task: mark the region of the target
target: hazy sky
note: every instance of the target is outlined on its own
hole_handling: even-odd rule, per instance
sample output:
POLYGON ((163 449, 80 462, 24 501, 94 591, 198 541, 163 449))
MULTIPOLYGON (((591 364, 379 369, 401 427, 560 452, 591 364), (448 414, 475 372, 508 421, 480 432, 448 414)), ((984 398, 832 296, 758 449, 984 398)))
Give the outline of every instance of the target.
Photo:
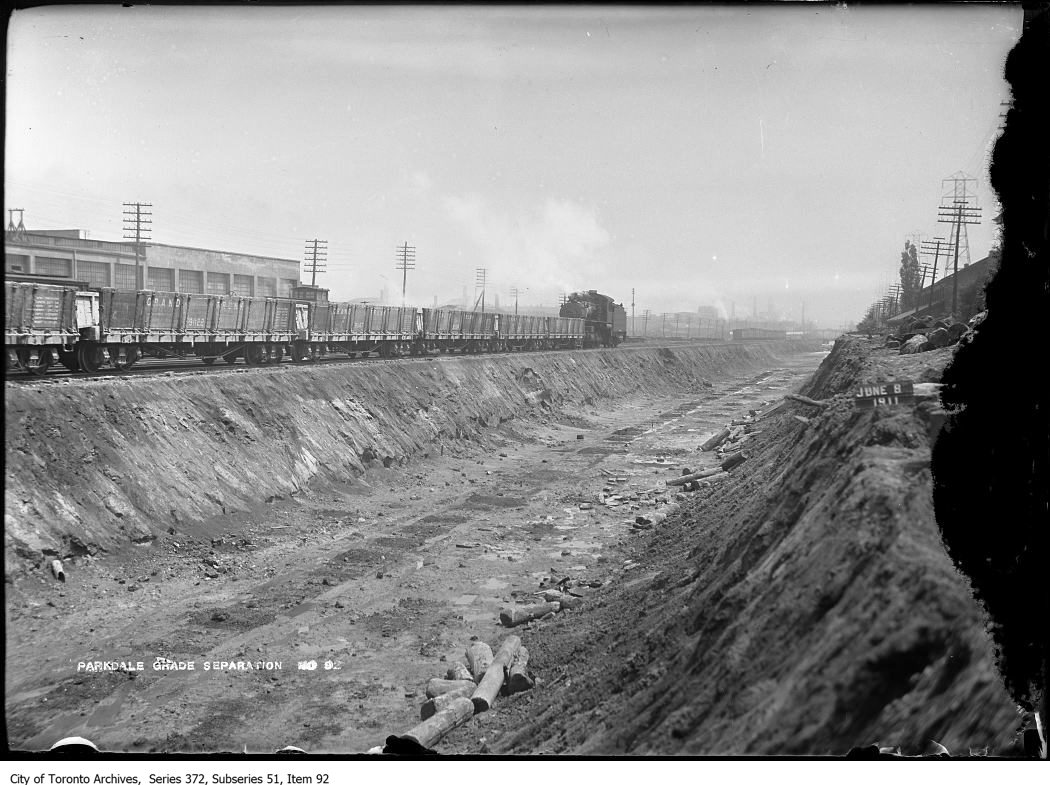
POLYGON ((24 208, 29 229, 83 228, 95 239, 121 239, 122 201, 152 202, 155 242, 302 259, 307 239, 328 240, 328 272, 318 277, 335 299, 374 295, 382 288, 400 296, 395 248, 404 241, 416 247, 416 269, 408 274, 408 301, 424 305, 474 292, 475 267, 488 268, 489 298, 518 286, 524 303, 556 303, 560 292, 595 287, 626 303, 658 313, 717 303, 742 317, 771 303, 783 315, 807 317, 835 327, 857 318, 896 279, 901 249, 908 234, 944 235, 949 227, 936 222, 943 180, 961 169, 975 178, 985 223, 969 228, 972 259, 984 257, 994 239, 995 198, 987 183, 987 161, 1009 93, 1001 74, 1004 58, 1021 33, 1020 5, 836 7, 826 5, 653 7, 372 6, 316 7, 49 7, 17 11, 9 28, 4 207, 24 208))

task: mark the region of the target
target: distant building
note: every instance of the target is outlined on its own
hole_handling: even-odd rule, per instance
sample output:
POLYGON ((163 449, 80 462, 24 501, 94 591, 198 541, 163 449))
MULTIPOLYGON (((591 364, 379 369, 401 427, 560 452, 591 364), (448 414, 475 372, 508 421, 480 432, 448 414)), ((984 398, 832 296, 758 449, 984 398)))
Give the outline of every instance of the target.
POLYGON ((717 319, 721 317, 719 311, 716 307, 707 305, 702 305, 697 308, 697 315, 702 319, 717 319))
MULTIPOLYGON (((143 265, 145 269, 145 288, 160 291, 174 291, 192 293, 237 294, 251 296, 288 296, 299 283, 300 262, 296 260, 154 243, 142 245, 143 265)), ((5 239, 5 273, 31 274, 86 282, 93 286, 138 289, 135 243, 90 240, 82 230, 41 231, 7 232, 5 239)))

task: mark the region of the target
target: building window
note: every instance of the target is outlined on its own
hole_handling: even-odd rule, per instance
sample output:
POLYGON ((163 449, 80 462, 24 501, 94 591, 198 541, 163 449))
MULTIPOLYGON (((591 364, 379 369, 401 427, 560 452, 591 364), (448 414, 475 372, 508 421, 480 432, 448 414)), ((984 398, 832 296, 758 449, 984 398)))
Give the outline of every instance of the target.
POLYGON ((187 293, 195 293, 199 294, 204 293, 203 271, 180 269, 178 272, 179 282, 179 291, 187 293))
POLYGON ((148 288, 155 291, 164 292, 175 292, 174 270, 169 268, 154 268, 150 267, 148 271, 148 288))
POLYGON ((252 297, 252 276, 248 275, 242 275, 234 274, 233 279, 232 293, 238 295, 252 297))
POLYGON ((46 275, 58 277, 72 277, 72 259, 66 259, 38 256, 35 260, 35 266, 34 273, 40 275, 46 275))
POLYGON ((293 288, 299 285, 298 279, 280 279, 278 287, 278 296, 283 297, 290 297, 293 288))
POLYGON ((229 294, 229 274, 208 272, 206 275, 207 287, 207 293, 212 294, 229 294))
POLYGON ((109 263, 102 262, 78 261, 77 274, 79 280, 82 280, 90 285, 95 286, 106 287, 110 286, 110 267, 109 263))
POLYGON ((137 278, 135 265, 122 264, 118 263, 114 265, 114 286, 119 289, 124 289, 137 290, 137 278))
POLYGON ((277 293, 277 282, 276 278, 264 277, 258 277, 256 280, 256 288, 259 297, 275 297, 277 293))
POLYGON ((29 265, 29 259, 28 255, 5 253, 5 270, 9 272, 17 272, 24 273, 28 271, 29 265))

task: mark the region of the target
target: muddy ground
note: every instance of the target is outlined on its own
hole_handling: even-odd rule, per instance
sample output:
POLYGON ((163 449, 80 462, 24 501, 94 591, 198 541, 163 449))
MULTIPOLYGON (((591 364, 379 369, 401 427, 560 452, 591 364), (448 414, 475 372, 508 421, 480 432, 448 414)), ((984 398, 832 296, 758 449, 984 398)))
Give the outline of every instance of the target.
POLYGON ((811 380, 824 355, 797 347, 683 347, 405 363, 393 390, 382 369, 271 369, 144 383, 131 380, 7 390, 5 694, 8 740, 15 749, 40 749, 67 735, 85 736, 109 751, 270 751, 290 743, 312 752, 362 752, 417 723, 425 685, 478 638, 496 647, 507 634, 497 613, 555 584, 581 597, 580 607, 515 630, 530 649, 534 690, 506 698, 438 743, 439 752, 522 754, 842 754, 853 745, 875 741, 915 751, 933 737, 952 748, 1010 750, 1016 715, 995 677, 980 615, 939 545, 929 500, 928 419, 918 406, 858 414, 847 395, 854 384, 901 373, 920 381, 936 380, 951 350, 903 358, 854 340, 842 344, 811 380), (719 461, 696 447, 712 433, 799 390, 834 403, 818 413, 789 403, 748 429, 747 458, 727 479, 682 500, 678 511, 649 532, 632 528, 634 517, 673 497, 663 480, 719 461), (86 672, 78 662, 144 662, 142 672, 86 672), (203 670, 215 662, 281 663, 281 670, 203 670), (77 413, 55 425, 37 416, 66 402, 77 413), (154 671, 156 658, 196 665, 194 671, 154 671), (67 581, 57 582, 45 568, 62 557, 67 581))

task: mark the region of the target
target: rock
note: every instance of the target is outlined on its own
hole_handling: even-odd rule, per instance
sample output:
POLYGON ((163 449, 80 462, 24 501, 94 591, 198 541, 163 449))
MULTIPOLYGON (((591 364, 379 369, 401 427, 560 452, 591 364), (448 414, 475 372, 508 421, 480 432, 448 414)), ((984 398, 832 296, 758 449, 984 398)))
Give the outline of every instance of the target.
POLYGON ((969 328, 961 322, 958 323, 954 323, 947 329, 949 346, 950 345, 957 343, 963 335, 967 332, 969 328))
POLYGON ((899 354, 907 354, 918 353, 922 345, 926 343, 926 337, 922 335, 915 335, 899 347, 899 354))
POLYGON ((950 344, 949 332, 947 328, 936 328, 928 333, 925 340, 930 344, 931 348, 941 348, 950 344))
POLYGON ((975 328, 981 324, 987 317, 987 311, 983 311, 973 316, 967 323, 971 329, 975 328))

